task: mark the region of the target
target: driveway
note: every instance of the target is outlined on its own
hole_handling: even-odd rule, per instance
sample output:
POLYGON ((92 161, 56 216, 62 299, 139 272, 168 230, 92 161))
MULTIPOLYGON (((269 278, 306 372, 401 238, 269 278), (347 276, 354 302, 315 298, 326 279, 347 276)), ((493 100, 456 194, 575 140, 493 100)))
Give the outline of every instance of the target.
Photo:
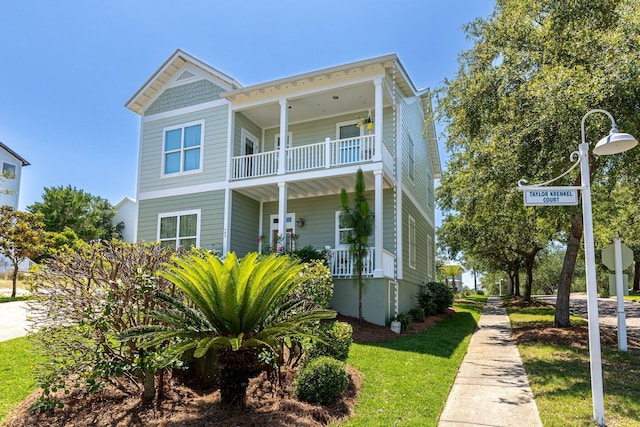
POLYGON ((31 323, 27 321, 27 303, 24 301, 18 301, 16 302, 12 302, 0 303, 0 342, 26 335, 29 331, 27 330, 31 323))

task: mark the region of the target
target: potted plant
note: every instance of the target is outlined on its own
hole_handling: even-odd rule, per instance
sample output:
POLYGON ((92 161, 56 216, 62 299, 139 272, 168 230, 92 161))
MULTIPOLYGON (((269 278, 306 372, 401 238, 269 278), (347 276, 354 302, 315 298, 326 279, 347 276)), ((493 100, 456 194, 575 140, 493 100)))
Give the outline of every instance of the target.
POLYGON ((372 131, 374 127, 374 123, 372 118, 371 116, 371 112, 369 111, 368 115, 366 118, 362 118, 358 116, 356 117, 358 121, 356 125, 358 126, 356 127, 366 126, 367 131, 372 131))

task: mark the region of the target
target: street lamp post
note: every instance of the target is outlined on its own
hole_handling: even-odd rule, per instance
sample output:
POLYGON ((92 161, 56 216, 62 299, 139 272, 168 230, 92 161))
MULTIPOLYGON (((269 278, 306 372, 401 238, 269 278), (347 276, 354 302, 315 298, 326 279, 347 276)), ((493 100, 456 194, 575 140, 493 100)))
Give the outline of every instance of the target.
POLYGON ((598 142, 593 151, 595 155, 605 155, 621 153, 635 147, 638 142, 631 135, 619 132, 613 116, 605 110, 595 109, 586 113, 581 122, 581 133, 582 139, 579 148, 583 217, 587 300, 589 339, 590 366, 593 406, 593 416, 596 423, 604 427, 604 409, 601 355, 596 278, 594 241, 591 190, 591 184, 589 162, 589 145, 586 141, 585 134, 585 122, 588 116, 594 113, 604 113, 611 119, 612 128, 609 135, 598 142))
POLYGON ((591 379, 594 421, 600 426, 604 426, 604 411, 601 356, 596 279, 590 172, 589 163, 589 145, 586 141, 585 130, 585 122, 588 116, 595 113, 602 113, 609 117, 612 127, 609 135, 599 141, 593 150, 594 155, 606 155, 622 153, 636 146, 638 142, 634 137, 626 133, 619 132, 615 120, 609 112, 599 109, 595 109, 587 112, 582 119, 581 126, 581 141, 578 152, 571 155, 571 160, 575 162, 573 166, 559 176, 549 181, 535 185, 524 185, 528 181, 521 179, 518 183, 518 190, 523 191, 525 206, 547 206, 578 205, 577 191, 582 191, 582 201, 587 297, 587 301, 591 379), (581 186, 549 186, 580 165, 581 181, 581 186), (578 154, 577 162, 574 158, 578 154))

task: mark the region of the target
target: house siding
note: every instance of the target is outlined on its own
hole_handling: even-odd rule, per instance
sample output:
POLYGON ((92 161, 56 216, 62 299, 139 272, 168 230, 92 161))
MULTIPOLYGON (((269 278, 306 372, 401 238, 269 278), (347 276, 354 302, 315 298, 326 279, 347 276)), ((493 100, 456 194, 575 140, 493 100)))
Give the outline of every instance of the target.
POLYGON ((0 147, 0 174, 1 172, 2 163, 6 162, 15 166, 15 178, 12 179, 8 178, 0 177, 0 202, 0 206, 10 206, 16 209, 18 208, 20 185, 22 168, 22 162, 4 149, 0 147), (5 194, 6 191, 9 194, 5 194))
POLYGON ((429 281, 427 263, 434 263, 433 257, 429 257, 427 251, 427 236, 433 237, 434 233, 434 229, 422 215, 418 209, 408 197, 404 196, 403 201, 403 216, 402 220, 403 252, 404 256, 403 263, 403 279, 410 283, 419 284, 429 281), (409 214, 415 219, 416 248, 416 264, 415 269, 409 266, 409 214))
POLYGON ((201 210, 200 247, 207 249, 222 249, 224 222, 224 191, 213 191, 186 195, 139 201, 138 222, 138 242, 151 242, 157 240, 158 224, 158 214, 199 209, 201 210))
POLYGON ((243 114, 240 112, 235 114, 234 125, 234 142, 233 156, 238 156, 242 155, 242 143, 241 138, 242 128, 249 132, 258 139, 258 147, 256 152, 261 152, 263 144, 261 140, 262 136, 262 131, 260 127, 249 119, 243 114))
POLYGON ((140 193, 186 187, 194 185, 226 181, 227 138, 228 106, 225 105, 167 118, 146 122, 143 125, 140 157, 141 161, 139 176, 139 189, 140 193), (204 137, 202 143, 203 168, 202 172, 162 177, 163 135, 163 129, 170 126, 174 126, 201 120, 204 120, 204 137))
POLYGON ((167 89, 148 107, 144 113, 145 116, 161 113, 177 109, 191 106, 215 100, 220 99, 219 95, 224 89, 207 80, 201 80, 194 82, 185 84, 167 89))
POLYGON ((404 190, 410 193, 424 211, 428 213, 433 219, 433 204, 429 204, 429 191, 433 192, 433 175, 429 150, 428 143, 426 139, 422 137, 422 133, 424 126, 424 120, 420 106, 419 101, 409 104, 402 98, 401 103, 402 113, 401 117, 402 123, 402 173, 404 190), (414 152, 414 173, 412 178, 409 173, 409 164, 410 140, 413 140, 414 152))
POLYGON ((259 218, 260 202, 233 191, 232 196, 232 207, 231 212, 233 219, 231 226, 230 249, 235 252, 239 256, 243 256, 252 251, 257 251, 257 244, 256 240, 259 235, 259 227, 258 229, 259 218))

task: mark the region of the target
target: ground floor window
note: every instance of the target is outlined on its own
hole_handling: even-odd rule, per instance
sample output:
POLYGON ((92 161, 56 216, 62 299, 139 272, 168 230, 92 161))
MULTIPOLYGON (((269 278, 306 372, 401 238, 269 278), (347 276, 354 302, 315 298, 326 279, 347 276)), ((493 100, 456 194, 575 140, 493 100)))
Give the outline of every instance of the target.
POLYGON ((163 247, 180 248, 186 249, 199 246, 200 214, 200 210, 187 211, 159 214, 158 227, 158 240, 163 247))
POLYGON ((415 219, 409 214, 408 228, 409 258, 409 267, 415 270, 416 266, 416 232, 415 219))

